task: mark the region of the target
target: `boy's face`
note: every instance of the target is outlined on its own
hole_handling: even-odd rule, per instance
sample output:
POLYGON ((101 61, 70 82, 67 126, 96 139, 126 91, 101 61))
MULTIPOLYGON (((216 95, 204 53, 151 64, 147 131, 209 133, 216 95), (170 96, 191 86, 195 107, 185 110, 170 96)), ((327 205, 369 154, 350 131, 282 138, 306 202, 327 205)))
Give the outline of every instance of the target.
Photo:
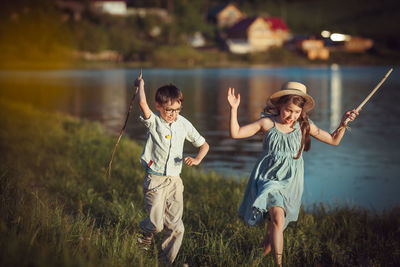
POLYGON ((157 102, 156 101, 156 106, 157 110, 159 110, 161 116, 167 123, 171 123, 175 121, 181 109, 181 103, 177 102, 179 101, 174 101, 172 104, 170 100, 168 103, 162 105, 157 102))

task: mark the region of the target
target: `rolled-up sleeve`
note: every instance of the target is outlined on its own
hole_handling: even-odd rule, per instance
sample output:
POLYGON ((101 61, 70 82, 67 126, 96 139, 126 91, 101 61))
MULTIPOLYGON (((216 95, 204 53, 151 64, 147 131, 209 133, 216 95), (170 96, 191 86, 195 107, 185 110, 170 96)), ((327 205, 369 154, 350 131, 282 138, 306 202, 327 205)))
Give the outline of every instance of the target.
POLYGON ((151 126, 155 124, 155 116, 153 112, 151 112, 150 117, 147 119, 144 118, 143 115, 141 115, 139 116, 139 120, 143 123, 146 128, 150 128, 151 126))
POLYGON ((195 147, 199 147, 204 144, 205 140, 206 139, 202 136, 200 134, 189 121, 186 121, 186 125, 185 126, 187 134, 185 139, 192 143, 193 146, 195 147))

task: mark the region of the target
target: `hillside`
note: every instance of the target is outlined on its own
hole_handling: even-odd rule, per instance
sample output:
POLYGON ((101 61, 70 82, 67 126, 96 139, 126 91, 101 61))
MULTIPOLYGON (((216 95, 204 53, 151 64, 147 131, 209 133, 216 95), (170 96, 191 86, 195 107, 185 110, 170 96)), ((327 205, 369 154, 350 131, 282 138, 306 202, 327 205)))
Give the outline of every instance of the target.
MULTIPOLYGON (((0 13, 0 51, 0 68, 8 68, 31 65, 61 67, 87 66, 81 61, 82 51, 97 53, 104 51, 114 51, 120 56, 114 56, 116 65, 127 64, 157 66, 223 66, 257 64, 294 65, 315 64, 302 56, 282 48, 255 55, 236 56, 228 53, 218 38, 218 28, 205 20, 205 15, 211 7, 229 1, 189 1, 179 0, 171 1, 132 1, 127 3, 143 5, 147 8, 155 7, 168 8, 171 21, 164 21, 154 16, 146 16, 114 17, 92 13, 88 10, 83 13, 80 20, 72 19, 54 5, 52 1, 36 1, 20 0, 6 3, 0 13), (202 32, 207 41, 207 49, 198 50, 188 46, 186 37, 198 31, 202 32), (153 32, 154 28, 160 32, 156 36, 153 32)), ((288 24, 293 34, 308 34, 319 35, 322 29, 370 38, 375 42, 374 48, 366 54, 333 54, 331 60, 324 63, 355 64, 398 64, 400 60, 400 34, 397 26, 399 9, 396 0, 366 1, 360 2, 356 0, 302 0, 272 1, 250 0, 248 1, 232 1, 249 16, 266 15, 282 17, 288 24)), ((88 1, 82 0, 83 6, 87 5, 88 1)), ((89 67, 97 65, 92 62, 89 67)))

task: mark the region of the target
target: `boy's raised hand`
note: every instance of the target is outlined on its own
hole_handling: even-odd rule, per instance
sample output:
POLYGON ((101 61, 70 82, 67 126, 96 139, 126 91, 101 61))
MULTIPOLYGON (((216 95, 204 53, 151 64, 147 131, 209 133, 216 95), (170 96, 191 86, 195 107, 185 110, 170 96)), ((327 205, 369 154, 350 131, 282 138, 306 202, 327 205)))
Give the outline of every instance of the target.
POLYGON ((144 80, 142 78, 138 77, 134 82, 135 87, 139 87, 139 89, 144 89, 144 80))
POLYGON ((144 80, 139 76, 135 81, 134 83, 136 87, 137 89, 138 87, 139 96, 138 101, 139 99, 139 105, 143 113, 145 119, 148 119, 151 115, 151 111, 147 103, 144 87, 144 80))
POLYGON ((239 106, 240 102, 240 94, 238 94, 236 98, 235 93, 235 89, 233 88, 229 88, 228 91, 227 98, 228 102, 232 109, 233 108, 237 108, 239 106))

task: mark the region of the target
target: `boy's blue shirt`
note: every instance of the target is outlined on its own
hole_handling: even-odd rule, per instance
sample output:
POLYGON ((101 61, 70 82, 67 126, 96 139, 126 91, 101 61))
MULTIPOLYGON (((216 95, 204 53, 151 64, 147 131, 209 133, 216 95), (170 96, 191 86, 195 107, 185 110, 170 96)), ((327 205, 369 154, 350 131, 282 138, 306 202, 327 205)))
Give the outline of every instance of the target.
POLYGON ((168 176, 178 176, 181 172, 183 160, 183 151, 184 141, 187 140, 192 143, 193 146, 198 147, 204 144, 205 140, 188 120, 178 114, 176 121, 170 124, 163 119, 160 114, 151 112, 150 118, 145 119, 140 115, 140 119, 148 130, 146 141, 141 158, 142 164, 147 167, 147 172, 168 176))

